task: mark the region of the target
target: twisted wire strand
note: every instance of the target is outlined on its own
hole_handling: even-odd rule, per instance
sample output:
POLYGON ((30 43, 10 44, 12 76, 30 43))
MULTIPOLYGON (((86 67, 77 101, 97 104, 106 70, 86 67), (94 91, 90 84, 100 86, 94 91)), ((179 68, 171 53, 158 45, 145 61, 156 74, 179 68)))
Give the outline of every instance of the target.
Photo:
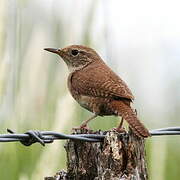
MULTIPOLYGON (((37 143, 37 142, 44 146, 47 143, 51 143, 55 140, 61 140, 68 139, 84 141, 89 142, 99 142, 103 141, 103 140, 106 135, 104 134, 73 134, 69 135, 52 131, 41 131, 31 130, 27 132, 22 134, 16 133, 11 130, 7 129, 7 131, 11 134, 0 134, 0 142, 13 142, 18 141, 20 142, 24 145, 29 146, 33 144, 33 143, 37 143)), ((150 132, 151 136, 173 135, 180 135, 180 127, 166 127, 168 128, 163 128, 151 130, 150 132)))

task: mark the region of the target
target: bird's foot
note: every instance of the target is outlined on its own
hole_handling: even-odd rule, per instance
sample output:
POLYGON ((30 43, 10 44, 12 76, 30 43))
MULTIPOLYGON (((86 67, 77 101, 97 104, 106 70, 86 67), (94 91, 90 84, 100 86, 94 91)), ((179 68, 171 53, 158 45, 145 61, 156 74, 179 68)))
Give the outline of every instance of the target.
POLYGON ((88 133, 92 133, 92 131, 87 125, 83 125, 82 127, 82 125, 78 127, 73 127, 72 129, 72 133, 82 133, 80 134, 88 133))
POLYGON ((126 131, 124 127, 116 127, 118 128, 113 128, 112 130, 117 132, 120 133, 126 133, 126 131))
POLYGON ((89 131, 90 129, 87 124, 84 125, 83 123, 82 125, 78 127, 74 127, 73 126, 72 131, 77 130, 82 130, 89 131))

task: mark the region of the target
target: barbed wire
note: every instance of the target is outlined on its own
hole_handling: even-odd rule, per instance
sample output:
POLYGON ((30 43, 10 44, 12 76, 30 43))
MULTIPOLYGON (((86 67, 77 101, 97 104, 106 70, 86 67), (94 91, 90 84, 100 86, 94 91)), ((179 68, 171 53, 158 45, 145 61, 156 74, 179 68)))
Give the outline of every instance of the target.
MULTIPOLYGON (((9 134, 0 134, 0 142, 13 142, 18 141, 22 143, 23 145, 28 146, 29 146, 35 143, 39 143, 44 146, 47 143, 51 143, 55 141, 53 140, 61 140, 68 139, 84 141, 89 142, 102 142, 105 136, 106 136, 106 132, 104 132, 104 133, 100 131, 100 134, 73 134, 69 135, 61 133, 50 131, 42 131, 32 130, 25 132, 27 133, 20 134, 16 133, 13 131, 9 129, 7 129, 8 133, 11 133, 9 134)), ((173 135, 180 135, 180 127, 166 127, 168 128, 163 128, 159 129, 151 130, 150 131, 151 136, 173 135)))

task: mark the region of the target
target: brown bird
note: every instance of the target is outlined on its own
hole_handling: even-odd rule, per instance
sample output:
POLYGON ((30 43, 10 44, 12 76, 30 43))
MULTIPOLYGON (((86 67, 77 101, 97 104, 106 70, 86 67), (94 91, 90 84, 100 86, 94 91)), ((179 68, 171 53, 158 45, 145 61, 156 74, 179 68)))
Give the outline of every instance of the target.
POLYGON ((149 131, 145 127, 139 120, 136 114, 129 104, 135 99, 125 82, 108 67, 102 59, 96 52, 96 51, 88 47, 80 45, 72 45, 61 49, 47 48, 43 49, 52 52, 58 54, 64 61, 67 65, 70 72, 68 79, 68 88, 71 93, 73 97, 80 105, 94 114, 92 117, 82 123, 81 128, 85 127, 89 121, 93 119, 98 116, 104 116, 108 115, 121 116, 122 118, 121 122, 117 129, 121 129, 123 122, 123 118, 128 122, 130 127, 137 136, 142 137, 146 137, 150 136, 149 131))

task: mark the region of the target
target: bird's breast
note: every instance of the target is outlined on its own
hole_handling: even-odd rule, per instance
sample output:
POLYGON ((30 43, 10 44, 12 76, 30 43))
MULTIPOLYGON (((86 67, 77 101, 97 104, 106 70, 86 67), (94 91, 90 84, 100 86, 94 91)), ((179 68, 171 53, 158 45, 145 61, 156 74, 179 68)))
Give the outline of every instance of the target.
POLYGON ((90 105, 91 107, 91 102, 90 104, 91 100, 90 97, 82 95, 75 89, 73 88, 72 83, 72 75, 74 74, 70 74, 68 78, 68 88, 73 98, 83 107, 89 110, 90 111, 92 111, 90 105))

